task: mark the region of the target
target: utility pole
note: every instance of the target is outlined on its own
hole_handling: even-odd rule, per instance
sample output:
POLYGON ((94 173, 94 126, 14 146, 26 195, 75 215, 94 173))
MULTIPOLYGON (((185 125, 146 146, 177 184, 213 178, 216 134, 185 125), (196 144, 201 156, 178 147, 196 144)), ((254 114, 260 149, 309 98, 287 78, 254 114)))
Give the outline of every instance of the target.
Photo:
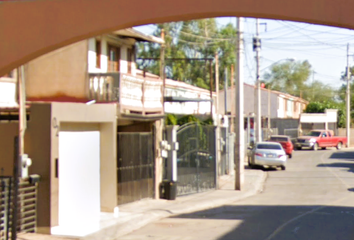
POLYGON ((217 141, 216 145, 217 159, 217 164, 218 170, 217 168, 216 185, 217 189, 219 188, 218 181, 219 180, 218 177, 220 176, 221 172, 221 154, 220 149, 221 151, 220 140, 220 128, 219 109, 219 64, 218 55, 219 54, 215 53, 215 82, 216 96, 215 109, 216 115, 216 137, 217 141))
POLYGON ((235 132, 235 119, 234 121, 235 115, 235 96, 234 83, 235 79, 234 72, 234 66, 232 63, 231 68, 230 80, 231 82, 231 99, 230 103, 231 102, 230 106, 231 110, 230 126, 231 126, 230 130, 231 132, 235 132))
POLYGON ((213 85, 212 70, 212 60, 209 60, 209 69, 210 73, 209 71, 210 79, 210 101, 211 99, 210 106, 210 114, 212 120, 213 118, 213 111, 212 113, 213 107, 213 85))
POLYGON ((346 111, 347 119, 346 123, 347 137, 347 146, 350 147, 350 111, 350 80, 351 76, 350 75, 349 58, 349 42, 347 45, 347 87, 346 96, 347 94, 346 101, 346 111))
POLYGON ((224 110, 225 108, 224 113, 225 117, 226 116, 228 112, 227 109, 228 111, 227 106, 227 101, 228 97, 227 99, 228 82, 227 72, 227 68, 225 68, 224 73, 224 110))
POLYGON ((216 96, 216 100, 215 107, 217 118, 218 120, 219 108, 219 94, 218 96, 219 92, 219 64, 218 55, 219 54, 215 53, 215 82, 216 96))
MULTIPOLYGON (((161 44, 160 55, 160 78, 161 78, 163 82, 162 99, 163 108, 163 112, 165 112, 165 101, 164 103, 165 97, 165 89, 166 85, 165 74, 165 43, 163 43, 161 44)), ((161 39, 164 40, 165 38, 165 32, 163 28, 161 31, 161 39)))
POLYGON ((268 90, 268 136, 269 138, 271 131, 270 133, 271 129, 271 105, 270 107, 271 103, 271 90, 269 85, 268 90))
POLYGON ((243 18, 239 17, 237 20, 237 26, 236 57, 237 60, 235 68, 235 101, 235 133, 236 136, 235 141, 235 152, 234 156, 235 170, 235 190, 241 190, 243 185, 244 179, 244 160, 245 154, 244 129, 244 104, 243 68, 243 56, 244 52, 243 31, 243 18))
POLYGON ((253 48, 255 52, 256 50, 256 61, 257 65, 256 80, 257 95, 256 100, 257 98, 256 115, 256 142, 260 142, 261 140, 261 134, 262 130, 261 121, 261 96, 260 77, 260 54, 261 42, 259 36, 259 20, 257 17, 256 22, 256 37, 254 37, 253 42, 253 48))

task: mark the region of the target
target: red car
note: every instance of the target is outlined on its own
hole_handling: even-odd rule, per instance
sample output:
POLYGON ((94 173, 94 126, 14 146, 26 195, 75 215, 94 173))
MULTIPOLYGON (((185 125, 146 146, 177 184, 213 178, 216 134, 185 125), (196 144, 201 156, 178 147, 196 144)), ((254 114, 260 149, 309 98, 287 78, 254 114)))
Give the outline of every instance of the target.
POLYGON ((289 157, 290 158, 292 158, 292 153, 294 148, 292 143, 290 137, 289 137, 285 135, 272 135, 268 140, 268 141, 273 142, 277 142, 281 144, 284 150, 289 157))

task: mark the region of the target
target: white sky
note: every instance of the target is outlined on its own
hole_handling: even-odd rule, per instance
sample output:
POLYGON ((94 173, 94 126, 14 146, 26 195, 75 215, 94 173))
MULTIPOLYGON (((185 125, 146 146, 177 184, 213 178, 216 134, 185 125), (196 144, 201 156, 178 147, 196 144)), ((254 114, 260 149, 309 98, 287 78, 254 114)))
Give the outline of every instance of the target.
MULTIPOLYGON (((277 20, 272 20, 260 19, 260 37, 262 42, 261 53, 261 64, 260 69, 266 69, 261 72, 261 77, 266 71, 268 67, 279 60, 292 58, 298 61, 308 60, 315 72, 311 79, 317 80, 336 88, 340 87, 344 82, 340 81, 341 73, 345 70, 347 63, 347 44, 350 43, 350 66, 354 65, 354 60, 353 56, 354 50, 354 31, 346 29, 311 24, 277 20)), ((245 76, 244 82, 252 84, 256 83, 255 82, 256 65, 255 58, 255 54, 252 48, 252 39, 256 32, 256 20, 252 18, 246 18, 244 24, 245 58, 244 72, 245 76)), ((235 24, 236 20, 235 17, 225 17, 216 19, 219 27, 226 24, 231 23, 235 24)), ((147 34, 151 34, 155 28, 151 25, 141 26, 136 29, 147 34)))

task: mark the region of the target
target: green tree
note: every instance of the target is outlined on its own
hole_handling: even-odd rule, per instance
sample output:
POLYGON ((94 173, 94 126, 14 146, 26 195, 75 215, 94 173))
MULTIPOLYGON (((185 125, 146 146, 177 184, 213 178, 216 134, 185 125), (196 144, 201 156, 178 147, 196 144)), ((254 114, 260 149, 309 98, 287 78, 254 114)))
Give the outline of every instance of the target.
POLYGON ((266 85, 272 89, 289 94, 300 97, 310 102, 337 102, 339 98, 338 95, 338 91, 333 89, 331 86, 324 84, 318 80, 310 79, 310 76, 313 71, 310 64, 306 61, 299 61, 297 62, 288 62, 274 65, 269 72, 264 75, 266 85))
MULTIPOLYGON (((156 25, 157 28, 154 35, 159 37, 163 28, 165 31, 165 38, 166 46, 165 55, 166 59, 177 58, 189 58, 204 59, 209 58, 213 59, 216 52, 219 56, 219 69, 220 87, 223 86, 224 69, 227 68, 230 73, 230 65, 235 63, 235 44, 236 30, 231 23, 222 28, 218 28, 215 19, 201 19, 191 21, 166 23, 156 25)), ((183 61, 175 60, 166 60, 166 76, 172 79, 186 82, 206 89, 210 89, 210 67, 208 61, 194 60, 183 61)), ((160 54, 160 45, 149 43, 140 43, 138 46, 138 58, 159 58, 160 54)), ((155 74, 159 74, 159 61, 138 61, 138 68, 144 69, 155 74)), ((212 76, 214 84, 214 77, 215 62, 212 63, 212 76)))
POLYGON ((309 103, 304 111, 306 113, 324 113, 326 109, 338 109, 338 113, 337 111, 338 116, 337 119, 338 119, 337 124, 338 122, 338 127, 345 127, 346 118, 345 113, 345 106, 344 102, 331 102, 323 101, 325 102, 320 102, 314 101, 316 102, 311 102, 309 103))
POLYGON ((306 84, 305 84, 309 77, 312 71, 311 66, 308 61, 296 61, 294 62, 290 62, 280 63, 273 66, 272 67, 270 72, 267 72, 264 76, 265 81, 266 79, 267 84, 271 89, 290 94, 296 96, 300 96, 300 93, 306 89, 306 84))
POLYGON ((320 102, 335 102, 338 97, 338 91, 334 90, 331 86, 324 84, 320 81, 316 80, 305 85, 305 87, 302 91, 302 97, 307 100, 311 102, 315 101, 320 102))

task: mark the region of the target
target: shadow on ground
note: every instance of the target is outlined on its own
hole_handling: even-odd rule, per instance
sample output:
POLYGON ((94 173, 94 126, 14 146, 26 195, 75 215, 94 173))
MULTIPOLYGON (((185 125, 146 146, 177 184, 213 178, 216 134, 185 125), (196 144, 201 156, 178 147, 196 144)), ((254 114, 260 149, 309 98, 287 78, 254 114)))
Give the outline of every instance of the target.
POLYGON ((322 163, 317 165, 318 167, 322 167, 341 168, 345 169, 349 172, 350 172, 354 173, 354 152, 333 152, 329 158, 330 159, 337 159, 338 161, 330 163, 322 163), (353 163, 352 161, 353 159, 353 163))
POLYGON ((354 208, 350 207, 324 206, 262 206, 258 205, 254 206, 250 205, 237 206, 233 205, 225 205, 225 206, 197 212, 175 216, 168 219, 176 219, 176 225, 170 225, 172 231, 186 231, 178 228, 180 223, 188 224, 189 221, 179 221, 182 219, 192 219, 193 225, 188 227, 188 231, 210 231, 210 235, 208 239, 231 240, 291 240, 296 239, 307 240, 319 239, 323 240, 344 239, 353 239, 354 234, 352 227, 354 224, 354 208), (192 230, 199 218, 200 222, 199 229, 192 230), (227 233, 223 235, 218 235, 218 229, 222 229, 227 233), (268 237, 275 233, 272 238, 268 237), (217 235, 216 239, 213 235, 217 235))
POLYGON ((350 160, 354 160, 354 152, 345 151, 345 152, 339 151, 341 152, 334 152, 330 157, 330 159, 341 159, 350 160))
POLYGON ((265 167, 257 165, 252 167, 250 167, 247 165, 246 164, 245 169, 261 170, 264 171, 276 171, 280 169, 281 168, 269 167, 265 167))

